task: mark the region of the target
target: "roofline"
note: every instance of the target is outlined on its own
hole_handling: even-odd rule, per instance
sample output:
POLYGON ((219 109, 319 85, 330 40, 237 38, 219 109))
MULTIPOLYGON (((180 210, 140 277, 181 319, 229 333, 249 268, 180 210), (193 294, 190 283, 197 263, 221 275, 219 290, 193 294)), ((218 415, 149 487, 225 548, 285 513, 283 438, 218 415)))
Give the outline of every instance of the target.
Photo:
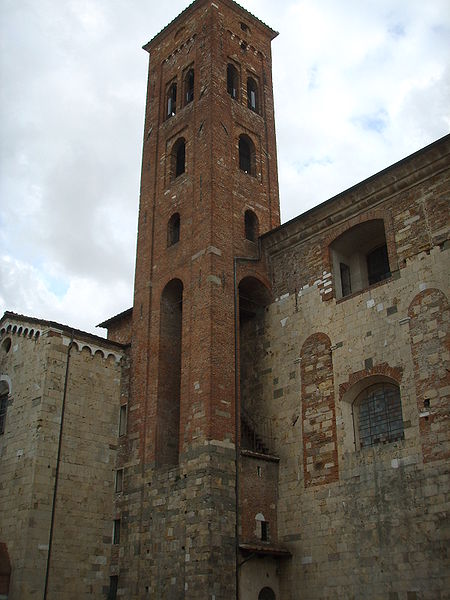
POLYGON ((37 324, 51 328, 57 329, 62 331, 67 335, 75 334, 74 336, 82 338, 87 338, 93 341, 118 348, 123 349, 128 345, 126 344, 122 344, 94 334, 81 330, 53 321, 46 320, 19 314, 11 311, 5 311, 0 320, 0 326, 5 320, 9 319, 24 322, 31 324, 37 324))
MULTIPOLYGON (((211 0, 195 0, 190 4, 169 23, 159 32, 145 44, 141 47, 148 52, 150 52, 150 47, 158 40, 172 29, 183 19, 190 13, 195 11, 200 6, 209 2, 213 4, 215 3, 211 0)), ((219 0, 237 12, 242 12, 269 32, 272 40, 280 34, 257 17, 233 0, 219 0)))
POLYGON ((132 315, 133 309, 133 307, 129 308, 116 315, 111 317, 103 322, 96 325, 96 327, 107 328, 111 324, 116 321, 122 320, 130 315, 132 315))
POLYGON ((268 231, 260 236, 261 241, 268 238, 275 233, 309 216, 322 209, 328 205, 337 201, 338 199, 351 193, 395 169, 409 161, 427 152, 434 147, 444 143, 446 140, 450 141, 450 133, 436 140, 428 145, 405 157, 374 174, 315 206, 275 228, 268 231))

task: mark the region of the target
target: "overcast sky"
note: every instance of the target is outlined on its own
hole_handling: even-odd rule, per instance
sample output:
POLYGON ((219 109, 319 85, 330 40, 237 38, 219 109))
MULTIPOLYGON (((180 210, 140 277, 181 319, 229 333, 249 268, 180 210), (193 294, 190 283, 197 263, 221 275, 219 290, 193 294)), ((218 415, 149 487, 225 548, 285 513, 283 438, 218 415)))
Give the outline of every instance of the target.
MULTIPOLYGON (((184 0, 0 0, 0 107, 0 314, 7 310, 66 323, 101 335, 95 324, 131 306, 133 283, 141 151, 148 55, 140 48, 190 3, 184 0)), ((450 10, 448 0, 241 0, 242 5, 281 34, 272 43, 281 208, 284 222, 448 133, 450 125, 449 43, 450 35, 450 10)))

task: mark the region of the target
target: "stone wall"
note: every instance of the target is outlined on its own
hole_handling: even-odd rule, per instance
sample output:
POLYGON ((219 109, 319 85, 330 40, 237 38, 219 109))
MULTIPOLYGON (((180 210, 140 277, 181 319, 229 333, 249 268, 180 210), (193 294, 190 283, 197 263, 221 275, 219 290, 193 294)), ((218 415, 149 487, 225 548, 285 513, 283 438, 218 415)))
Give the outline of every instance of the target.
MULTIPOLYGON (((51 600, 62 598, 69 600, 92 594, 100 598, 109 587, 109 567, 113 512, 114 468, 116 452, 121 368, 119 363, 121 352, 117 346, 112 347, 105 341, 76 339, 70 350, 53 529, 47 597, 51 600)), ((33 326, 20 322, 13 330, 5 331, 2 339, 12 339, 11 349, 1 357, 0 375, 9 381, 10 395, 5 432, 0 437, 1 459, 0 484, 1 526, 0 537, 7 545, 12 567, 10 599, 15 600, 42 597, 49 554, 50 530, 66 372, 70 341, 69 334, 41 324, 41 335, 37 338, 22 334, 33 326)))

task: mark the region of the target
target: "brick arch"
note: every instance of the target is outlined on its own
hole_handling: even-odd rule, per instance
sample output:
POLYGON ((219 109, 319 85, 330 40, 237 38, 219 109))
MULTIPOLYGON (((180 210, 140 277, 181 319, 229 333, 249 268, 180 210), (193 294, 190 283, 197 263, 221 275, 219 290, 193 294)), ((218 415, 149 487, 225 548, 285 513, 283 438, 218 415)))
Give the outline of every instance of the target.
POLYGON ((315 333, 307 338, 303 344, 301 351, 301 389, 304 481, 305 487, 327 484, 339 479, 338 464, 336 418, 333 369, 331 347, 331 341, 325 333, 315 333))
POLYGON ((423 461, 428 462, 449 458, 450 454, 448 448, 450 441, 450 436, 448 424, 448 409, 450 398, 448 391, 450 384, 450 371, 447 358, 450 345, 450 311, 448 299, 442 291, 436 288, 431 288, 421 292, 414 297, 408 309, 411 350, 413 360, 414 376, 418 412, 419 416, 419 428, 422 444, 423 461))
MULTIPOLYGON (((383 221, 389 261, 391 272, 398 270, 398 259, 395 241, 395 235, 393 221, 391 214, 379 209, 373 209, 365 212, 364 214, 356 216, 338 225, 331 230, 328 235, 324 237, 322 247, 322 253, 323 269, 330 274, 332 271, 332 264, 330 250, 330 245, 343 235, 348 232, 356 226, 370 221, 377 220, 383 221)), ((329 300, 336 295, 333 285, 333 294, 322 298, 325 300, 329 300)))
POLYGON ((339 386, 339 399, 342 400, 347 392, 358 383, 365 379, 370 380, 381 377, 393 380, 398 385, 400 385, 403 373, 403 367, 392 367, 386 363, 381 363, 369 369, 364 369, 350 374, 348 380, 339 386))

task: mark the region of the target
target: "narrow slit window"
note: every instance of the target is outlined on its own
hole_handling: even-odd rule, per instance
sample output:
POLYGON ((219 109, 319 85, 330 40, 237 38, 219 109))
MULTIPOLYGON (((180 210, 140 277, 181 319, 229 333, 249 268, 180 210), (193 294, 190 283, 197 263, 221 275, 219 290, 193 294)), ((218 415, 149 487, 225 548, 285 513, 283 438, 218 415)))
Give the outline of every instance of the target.
POLYGON ((127 426, 127 406, 125 405, 121 405, 120 407, 119 420, 119 436, 122 436, 126 434, 127 426))
POLYGON ((232 64, 228 64, 227 69, 227 92, 234 100, 238 100, 238 96, 239 78, 237 69, 232 64))
POLYGON ((123 469, 117 469, 115 475, 115 492, 117 493, 122 492, 123 488, 123 469))
POLYGON ((245 238, 250 241, 256 243, 258 236, 258 219, 255 213, 251 210, 247 210, 244 215, 245 225, 245 238))
POLYGON ((265 542, 269 541, 269 523, 266 521, 261 521, 261 541, 265 541, 265 542))
POLYGON ((254 112, 259 113, 258 91, 258 87, 256 82, 253 78, 249 77, 247 80, 247 101, 248 107, 254 112))
POLYGON ((186 144, 184 138, 179 138, 175 143, 172 150, 171 157, 171 161, 172 165, 171 169, 172 173, 172 180, 178 177, 184 173, 186 168, 186 144))
POLYGON ((0 434, 4 434, 6 422, 7 409, 8 401, 8 394, 4 394, 0 396, 0 434))
POLYGON ((113 529, 112 542, 115 546, 116 545, 120 543, 120 539, 121 523, 120 519, 115 519, 113 523, 113 529))
POLYGON ((176 113, 177 88, 177 83, 172 83, 169 87, 167 98, 167 118, 173 117, 176 113))
POLYGON ((179 213, 175 213, 170 217, 168 225, 168 230, 167 243, 168 247, 173 245, 179 242, 180 238, 180 217, 179 213))
POLYGON ((185 80, 185 103, 186 105, 193 101, 194 99, 194 71, 193 69, 189 69, 186 75, 185 80))
POLYGON ((118 584, 118 577, 119 576, 115 575, 114 576, 110 576, 110 582, 107 600, 116 600, 117 598, 118 584))

